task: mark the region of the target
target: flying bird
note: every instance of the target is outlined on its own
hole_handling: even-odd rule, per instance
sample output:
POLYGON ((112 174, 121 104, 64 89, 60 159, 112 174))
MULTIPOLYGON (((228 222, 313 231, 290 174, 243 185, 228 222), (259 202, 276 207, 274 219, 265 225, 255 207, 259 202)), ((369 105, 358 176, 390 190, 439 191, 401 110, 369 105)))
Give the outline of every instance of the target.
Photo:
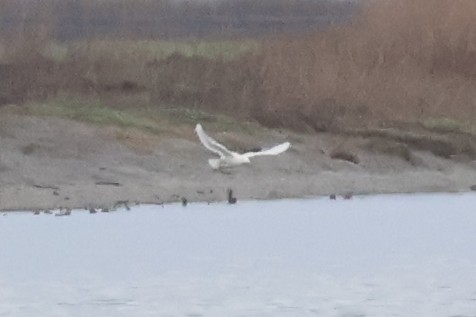
POLYGON ((283 153, 290 147, 290 143, 286 142, 264 150, 253 152, 249 152, 241 154, 230 150, 206 134, 201 125, 202 124, 197 124, 195 130, 200 140, 204 147, 218 155, 220 159, 209 159, 208 162, 210 166, 214 169, 227 168, 249 163, 251 158, 255 156, 270 155, 277 155, 283 153))

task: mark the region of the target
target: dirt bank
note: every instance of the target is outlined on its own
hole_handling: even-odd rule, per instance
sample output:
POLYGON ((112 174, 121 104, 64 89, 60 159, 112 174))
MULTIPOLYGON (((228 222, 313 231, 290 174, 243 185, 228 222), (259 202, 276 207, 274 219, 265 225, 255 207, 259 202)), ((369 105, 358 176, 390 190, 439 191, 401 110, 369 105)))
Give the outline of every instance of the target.
POLYGON ((62 207, 111 207, 118 201, 149 203, 179 202, 183 196, 189 201, 225 201, 227 188, 231 188, 239 200, 250 199, 269 199, 352 193, 358 194, 408 192, 467 191, 476 183, 476 163, 472 160, 442 158, 428 151, 404 147, 404 150, 385 150, 385 146, 376 146, 368 136, 349 136, 324 134, 312 135, 301 135, 284 132, 267 130, 256 136, 242 135, 217 131, 209 131, 212 135, 237 149, 243 149, 269 145, 287 140, 292 143, 292 148, 284 154, 277 157, 255 158, 250 165, 236 168, 229 174, 211 171, 206 159, 214 156, 202 147, 194 135, 192 126, 180 138, 109 127, 103 127, 50 117, 33 117, 5 114, 0 117, 0 210, 42 209, 62 207))

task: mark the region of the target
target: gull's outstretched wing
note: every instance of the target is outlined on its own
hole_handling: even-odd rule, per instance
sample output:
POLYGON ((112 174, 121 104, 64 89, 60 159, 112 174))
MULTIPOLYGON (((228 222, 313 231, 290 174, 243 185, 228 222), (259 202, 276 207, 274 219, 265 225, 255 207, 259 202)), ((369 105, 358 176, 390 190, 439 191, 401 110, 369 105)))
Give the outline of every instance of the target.
POLYGON ((276 155, 280 154, 284 152, 290 147, 290 143, 289 142, 285 142, 285 143, 280 144, 273 147, 272 148, 256 152, 250 152, 243 154, 245 156, 249 158, 256 156, 267 155, 276 155))
POLYGON ((231 156, 234 154, 224 146, 216 141, 212 138, 206 134, 201 125, 202 124, 197 124, 195 130, 202 144, 209 150, 217 154, 222 158, 226 156, 231 156))

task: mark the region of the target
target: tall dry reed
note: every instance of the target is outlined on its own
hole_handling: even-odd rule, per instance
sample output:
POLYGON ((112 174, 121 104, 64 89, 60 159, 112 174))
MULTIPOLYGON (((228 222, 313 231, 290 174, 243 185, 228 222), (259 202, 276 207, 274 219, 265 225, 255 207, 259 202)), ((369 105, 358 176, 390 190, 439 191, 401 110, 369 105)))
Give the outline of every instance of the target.
POLYGON ((267 119, 273 124, 286 124, 290 113, 298 113, 317 129, 326 129, 339 124, 357 124, 380 123, 390 120, 404 120, 409 121, 436 116, 476 119, 476 12, 476 2, 472 0, 381 0, 365 2, 361 15, 349 26, 336 27, 323 33, 318 32, 299 39, 280 39, 264 43, 263 62, 260 71, 267 102, 264 106, 271 115, 267 119))

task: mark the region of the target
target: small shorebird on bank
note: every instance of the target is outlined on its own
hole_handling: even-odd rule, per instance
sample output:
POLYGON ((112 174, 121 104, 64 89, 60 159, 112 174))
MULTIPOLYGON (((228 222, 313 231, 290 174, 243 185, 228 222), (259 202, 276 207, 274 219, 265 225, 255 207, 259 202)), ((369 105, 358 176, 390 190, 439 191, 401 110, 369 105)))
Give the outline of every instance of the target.
POLYGON ((60 207, 59 210, 59 212, 54 215, 57 216, 69 216, 71 215, 72 209, 70 208, 66 208, 60 207))
POLYGON ((206 134, 201 125, 202 124, 197 124, 195 130, 201 142, 207 149, 216 154, 221 158, 217 159, 208 159, 209 164, 213 169, 217 169, 237 166, 240 165, 250 163, 250 158, 255 156, 270 155, 276 155, 280 154, 284 152, 290 147, 290 143, 286 142, 275 146, 271 148, 259 151, 253 152, 249 152, 242 154, 232 151, 228 149, 223 145, 219 143, 212 138, 206 134))
POLYGON ((227 199, 229 204, 236 204, 237 200, 237 198, 233 196, 233 192, 231 188, 230 187, 227 191, 227 199))

